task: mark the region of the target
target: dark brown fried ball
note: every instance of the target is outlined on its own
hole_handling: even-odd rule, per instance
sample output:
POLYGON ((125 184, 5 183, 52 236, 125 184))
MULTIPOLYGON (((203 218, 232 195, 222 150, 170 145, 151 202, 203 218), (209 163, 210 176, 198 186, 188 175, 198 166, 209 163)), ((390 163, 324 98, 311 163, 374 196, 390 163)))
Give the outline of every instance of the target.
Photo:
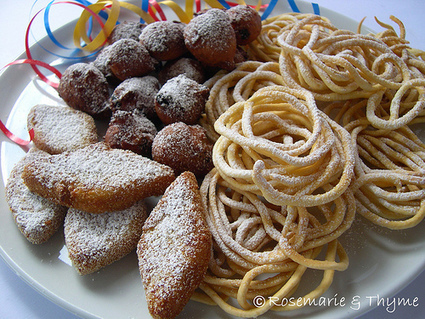
POLYGON ((260 35, 262 26, 261 17, 256 10, 252 8, 247 5, 238 5, 227 10, 226 12, 230 19, 233 28, 235 32, 238 45, 246 45, 254 40, 260 35))
POLYGON ((201 177, 208 173, 213 168, 212 155, 212 150, 213 146, 206 136, 205 129, 198 125, 188 125, 182 122, 178 122, 166 126, 161 130, 157 134, 152 145, 152 158, 158 162, 169 166, 174 169, 176 176, 185 171, 192 171, 197 177, 201 177))
POLYGON ((131 111, 138 108, 145 116, 151 120, 156 120, 157 116, 155 110, 155 97, 161 87, 157 78, 153 76, 147 75, 148 76, 130 78, 120 83, 114 90, 110 99, 110 107, 112 111, 120 110, 131 111))
POLYGON ((164 21, 157 21, 146 26, 140 35, 139 40, 147 49, 152 57, 160 61, 166 61, 176 59, 180 57, 187 52, 183 36, 184 24, 180 22, 164 21))
POLYGON ((93 65, 104 74, 105 78, 109 81, 113 81, 115 78, 109 66, 109 62, 110 52, 111 46, 108 45, 103 48, 102 49, 98 54, 93 62, 93 65))
POLYGON ((109 88, 108 83, 103 73, 96 68, 93 64, 83 63, 77 63, 68 67, 63 73, 57 90, 59 95, 70 107, 87 113, 96 117, 101 117, 109 115, 109 88))
POLYGON ((121 39, 111 45, 109 52, 109 67, 115 77, 122 81, 132 77, 143 76, 155 70, 155 64, 157 63, 150 55, 147 49, 140 43, 131 39, 121 39))
POLYGON ((155 126, 150 120, 145 117, 141 111, 136 109, 132 111, 127 111, 119 110, 114 112, 112 116, 104 138, 105 143, 109 145, 110 147, 115 148, 130 150, 136 153, 147 157, 151 157, 151 149, 154 138, 157 133, 157 130, 155 126))
POLYGON ((234 59, 235 64, 242 63, 242 62, 246 62, 248 59, 248 54, 243 48, 238 46, 237 49, 234 59))
POLYGON ((111 44, 119 40, 124 39, 132 39, 136 41, 139 41, 139 37, 144 27, 147 25, 138 21, 123 21, 123 22, 116 25, 112 31, 108 38, 108 42, 111 44))
POLYGON ((194 57, 206 65, 231 70, 235 67, 234 61, 234 57, 236 50, 236 36, 231 24, 229 16, 223 10, 217 9, 209 9, 204 13, 193 18, 187 25, 184 31, 185 44, 194 57))
POLYGON ((203 85, 202 85, 182 74, 167 81, 161 88, 155 98, 155 110, 160 120, 165 124, 169 124, 180 121, 190 125, 197 123, 204 109, 209 93, 209 88, 203 85))
POLYGON ((185 75, 189 78, 199 83, 204 83, 206 79, 206 75, 205 71, 200 62, 194 59, 184 57, 176 60, 168 61, 160 71, 158 74, 159 83, 163 84, 168 81, 168 80, 181 74, 185 75))

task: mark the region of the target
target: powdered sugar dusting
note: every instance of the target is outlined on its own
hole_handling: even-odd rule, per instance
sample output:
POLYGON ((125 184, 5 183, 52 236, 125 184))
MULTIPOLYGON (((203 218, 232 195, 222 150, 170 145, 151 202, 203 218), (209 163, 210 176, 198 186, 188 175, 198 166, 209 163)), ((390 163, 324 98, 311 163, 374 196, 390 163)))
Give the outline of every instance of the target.
POLYGON ((172 307, 171 301, 175 301, 179 307, 182 302, 185 304, 205 273, 210 251, 211 241, 209 232, 202 218, 199 190, 194 189, 193 179, 191 184, 181 175, 167 190, 163 197, 151 213, 143 228, 143 233, 138 247, 139 265, 145 287, 147 299, 153 298, 154 307, 172 307))
POLYGON ((231 27, 230 20, 227 14, 223 11, 219 9, 210 9, 205 13, 193 18, 189 24, 195 25, 197 28, 185 28, 185 36, 186 42, 196 43, 201 46, 216 47, 224 51, 226 51, 229 45, 227 42, 227 35, 232 34, 233 30, 231 27), (227 28, 223 28, 224 25, 227 28))
POLYGON ((174 122, 181 121, 187 124, 194 124, 196 123, 205 107, 206 100, 208 96, 209 90, 207 87, 202 85, 182 74, 169 80, 163 85, 156 96, 157 110, 158 116, 164 121, 160 114, 163 113, 167 118, 171 119, 170 122, 174 122))
POLYGON ((116 25, 108 39, 108 40, 111 44, 119 40, 124 39, 132 39, 136 41, 138 41, 141 33, 143 29, 146 25, 137 21, 132 21, 128 20, 116 25))
POLYGON ((189 78, 199 83, 204 83, 206 78, 206 73, 203 67, 200 62, 194 59, 190 58, 182 57, 182 58, 172 61, 167 62, 158 74, 158 78, 160 83, 164 84, 168 80, 181 74, 185 75, 189 78))
POLYGON ((89 145, 98 141, 97 130, 93 118, 87 114, 69 107, 42 105, 36 105, 31 110, 28 116, 28 129, 34 129, 34 142, 36 146, 45 151, 52 154, 60 153, 64 151, 77 149, 89 145))
POLYGON ((23 177, 25 182, 31 190, 64 205, 90 212, 97 213, 128 208, 137 201, 149 196, 159 196, 174 178, 173 169, 132 152, 119 149, 113 149, 100 142, 72 152, 66 152, 57 155, 53 155, 46 159, 32 162, 25 167, 23 177))
POLYGON ((146 209, 143 201, 139 201, 130 208, 122 211, 114 212, 106 212, 102 214, 93 214, 80 211, 74 209, 70 209, 65 219, 65 239, 71 260, 81 274, 86 274, 97 270, 125 256, 135 248, 142 231, 142 227, 147 215, 146 209))
POLYGON ((139 154, 146 156, 150 156, 151 152, 152 143, 157 132, 155 125, 148 119, 144 116, 142 112, 137 109, 130 111, 118 110, 114 112, 105 135, 105 142, 112 147, 115 148, 127 149, 139 154))
POLYGON ((111 45, 109 61, 109 65, 112 72, 117 79, 124 80, 133 77, 145 75, 155 69, 154 60, 149 54, 145 46, 134 40, 130 39, 121 39, 111 45))
POLYGON ((106 111, 107 102, 109 98, 109 90, 107 81, 103 73, 90 63, 75 63, 67 68, 62 75, 58 89, 58 92, 61 98, 70 106, 74 108, 89 113, 87 114, 96 115, 101 114, 106 111))
POLYGON ((153 57, 159 60, 169 60, 177 58, 187 51, 183 35, 184 24, 171 21, 157 21, 146 26, 143 30, 139 37, 140 41, 147 49, 153 57))
POLYGON ((154 77, 149 75, 147 76, 130 78, 124 81, 116 87, 112 94, 110 101, 111 101, 111 107, 112 111, 118 110, 123 110, 130 111, 134 109, 140 109, 149 119, 153 119, 156 117, 155 108, 155 97, 160 88, 160 82, 154 77))
POLYGON ((187 171, 191 171, 197 176, 203 176, 213 168, 212 157, 212 149, 213 145, 209 141, 206 135, 204 128, 199 125, 194 125, 190 126, 181 122, 177 122, 166 126, 156 135, 152 145, 152 155, 154 160, 167 165, 173 168, 177 174, 187 171))
POLYGON ((200 61, 208 65, 217 66, 224 62, 228 63, 233 61, 236 51, 236 36, 228 16, 223 10, 217 9, 209 9, 206 12, 195 17, 189 22, 184 31, 185 44, 191 53, 200 61))
POLYGON ((158 175, 170 170, 165 166, 133 153, 109 148, 104 143, 98 143, 74 152, 68 152, 62 157, 57 156, 51 157, 49 161, 44 164, 38 161, 36 164, 44 167, 39 170, 45 170, 45 175, 55 178, 47 183, 54 183, 61 180, 71 183, 82 183, 89 188, 96 187, 104 189, 113 188, 122 186, 124 180, 130 180, 136 183, 141 183, 146 177, 151 176, 158 175), (58 179, 53 177, 57 174, 61 176, 58 179))
POLYGON ((39 244, 45 242, 55 233, 62 223, 67 209, 31 192, 24 183, 21 176, 24 166, 30 161, 42 157, 48 156, 48 154, 33 148, 18 162, 17 162, 12 170, 5 189, 6 193, 6 199, 11 210, 16 223, 19 229, 28 240, 35 244, 39 244))

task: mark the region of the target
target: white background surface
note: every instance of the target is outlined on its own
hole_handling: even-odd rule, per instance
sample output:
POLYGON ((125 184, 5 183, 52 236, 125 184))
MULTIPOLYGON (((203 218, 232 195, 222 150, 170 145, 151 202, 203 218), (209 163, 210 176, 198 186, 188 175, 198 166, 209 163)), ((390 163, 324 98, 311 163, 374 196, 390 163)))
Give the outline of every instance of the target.
MULTIPOLYGON (((425 50, 425 1, 417 0, 315 0, 319 5, 335 11, 359 21, 366 16, 367 18, 364 24, 373 29, 379 29, 373 19, 376 15, 381 21, 389 22, 389 15, 393 14, 404 22, 407 32, 407 38, 413 47, 425 50)), ((46 319, 57 318, 76 318, 74 315, 54 304, 29 286, 23 281, 0 259, 0 318, 42 318, 46 319)), ((25 31, 31 17, 35 11, 31 10, 34 0, 7 1, 0 0, 0 16, 1 26, 0 41, 1 45, 0 56, 0 68, 13 60, 24 51, 24 41, 25 31)), ((394 313, 390 313, 383 307, 379 307, 361 317, 362 319, 375 318, 425 318, 425 273, 422 274, 394 297, 399 298, 413 298, 418 297, 419 307, 398 306, 394 313)), ((52 15, 51 27, 55 28, 78 16, 79 9, 66 5, 66 9, 60 12, 52 15)), ((48 3, 48 1, 41 1, 41 3, 48 3)))

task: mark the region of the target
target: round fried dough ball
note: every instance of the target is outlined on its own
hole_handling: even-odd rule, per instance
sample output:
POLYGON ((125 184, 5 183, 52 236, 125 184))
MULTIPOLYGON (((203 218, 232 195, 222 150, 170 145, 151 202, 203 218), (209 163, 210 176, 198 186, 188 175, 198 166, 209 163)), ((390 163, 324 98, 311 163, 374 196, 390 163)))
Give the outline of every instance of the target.
POLYGON ((131 39, 121 39, 111 45, 109 52, 109 60, 108 62, 110 69, 115 77, 122 81, 132 77, 143 76, 155 70, 156 61, 150 55, 147 49, 139 42, 131 39))
POLYGON ((184 31, 184 35, 185 43, 190 52, 201 62, 208 66, 217 67, 229 70, 235 68, 234 58, 236 50, 236 36, 232 26, 228 15, 223 10, 217 9, 209 9, 206 12, 195 17, 188 23, 184 31))
POLYGON ((209 88, 203 85, 202 85, 182 74, 167 81, 160 89, 155 98, 155 110, 160 120, 165 124, 169 124, 180 121, 190 125, 192 124, 196 124, 205 108, 205 106, 209 93, 209 88))
POLYGON ((147 25, 138 21, 124 21, 124 22, 117 24, 112 31, 108 38, 108 42, 111 44, 119 40, 124 39, 132 39, 136 41, 139 41, 139 37, 142 31, 146 26, 147 25))
POLYGON ((112 116, 104 138, 106 144, 113 148, 116 148, 130 150, 138 154, 149 157, 151 156, 151 149, 154 138, 157 133, 157 130, 154 124, 148 119, 144 115, 140 110, 136 109, 132 111, 127 111, 119 110, 114 112, 112 116))
POLYGON ((192 171, 197 177, 201 177, 208 173, 213 168, 212 155, 212 150, 213 146, 206 136, 205 129, 198 125, 188 125, 182 122, 178 122, 165 126, 155 137, 152 146, 152 158, 158 162, 170 166, 174 170, 177 175, 185 171, 192 171))
POLYGON ((68 67, 63 73, 57 90, 59 95, 70 107, 87 113, 96 117, 101 117, 109 114, 109 107, 108 103, 109 97, 109 85, 103 73, 96 68, 93 64, 85 63, 77 63, 68 67))
POLYGON ((204 83, 206 79, 206 72, 200 62, 192 58, 183 57, 175 60, 168 61, 160 71, 159 70, 158 76, 159 82, 162 84, 166 83, 168 80, 181 74, 185 75, 189 78, 199 83, 204 83))
POLYGON ((166 61, 176 59, 178 58, 187 52, 183 36, 184 24, 180 22, 164 21, 157 21, 146 26, 141 33, 139 37, 140 42, 146 47, 152 57, 160 61, 166 61))
POLYGON ((262 27, 261 17, 256 10, 247 5, 238 5, 227 10, 226 12, 230 19, 232 27, 234 29, 238 45, 246 45, 253 41, 260 35, 262 27))
POLYGON ((120 83, 114 90, 110 99, 110 107, 112 111, 120 110, 131 111, 135 109, 138 109, 144 113, 146 117, 152 120, 156 120, 157 118, 155 110, 155 97, 160 88, 160 84, 157 78, 148 74, 147 76, 130 78, 120 83))

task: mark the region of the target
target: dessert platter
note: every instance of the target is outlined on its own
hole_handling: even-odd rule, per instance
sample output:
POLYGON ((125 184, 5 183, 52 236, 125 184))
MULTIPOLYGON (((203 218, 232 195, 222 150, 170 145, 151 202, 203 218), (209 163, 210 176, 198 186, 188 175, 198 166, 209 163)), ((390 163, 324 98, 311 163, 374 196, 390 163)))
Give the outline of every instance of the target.
MULTIPOLYGON (((256 8, 257 2, 247 1, 262 17, 263 31, 267 24, 280 25, 274 19, 285 14, 284 23, 298 23, 300 34, 290 28, 276 43, 290 52, 285 56, 270 45, 257 39, 245 44, 247 62, 224 61, 207 66, 220 71, 201 84, 189 82, 193 90, 199 90, 201 101, 209 91, 204 113, 187 120, 193 113, 184 114, 177 120, 171 118, 158 96, 170 94, 165 88, 176 84, 169 80, 157 96, 156 112, 172 136, 179 129, 173 122, 189 121, 197 129, 189 130, 199 144, 207 135, 215 147, 203 148, 198 153, 213 152, 198 169, 162 159, 166 151, 152 135, 162 136, 154 128, 142 131, 151 141, 152 153, 144 148, 135 150, 147 158, 139 168, 133 152, 124 153, 97 141, 77 141, 89 145, 76 150, 48 149, 28 152, 34 142, 40 149, 44 141, 28 132, 29 123, 37 129, 37 112, 48 112, 60 122, 62 115, 37 106, 74 104, 73 85, 65 87, 65 79, 76 62, 95 61, 96 47, 82 58, 74 54, 76 25, 83 19, 78 16, 48 36, 27 32, 36 41, 16 60, 21 62, 4 67, 0 76, 1 119, 7 129, 1 137, 1 171, 4 191, 0 192, 0 253, 6 263, 18 276, 48 299, 71 313, 84 318, 149 318, 152 314, 152 294, 147 295, 153 260, 186 249, 179 236, 172 237, 169 250, 159 249, 155 241, 159 223, 170 231, 173 227, 157 220, 162 218, 182 187, 191 191, 181 215, 174 209, 182 235, 197 234, 191 243, 199 242, 196 263, 208 275, 197 276, 196 293, 170 317, 191 318, 229 318, 248 317, 275 318, 351 318, 363 315, 378 305, 388 313, 395 307, 391 298, 425 270, 423 189, 424 185, 425 133, 421 126, 423 121, 425 54, 419 50, 405 51, 404 61, 416 71, 406 71, 383 43, 396 43, 394 51, 403 50, 409 37, 398 20, 381 17, 372 28, 319 5, 303 1, 266 1, 256 8), (136 251, 139 234, 125 240, 135 242, 115 260, 97 267, 78 259, 78 237, 72 228, 81 210, 91 216, 127 210, 142 212, 132 217, 132 224, 144 231, 136 251), (71 210, 57 213, 66 221, 48 239, 32 238, 17 227, 9 207, 16 201, 7 183, 12 178, 23 179, 31 191, 71 210), (85 166, 116 165, 125 158, 129 167, 117 169, 112 189, 97 188, 96 181, 83 181, 79 158, 93 159, 85 166), (316 41, 338 50, 338 43, 373 48, 367 55, 338 52, 345 60, 318 60, 325 56, 297 48, 303 43, 314 46, 316 41), (88 185, 88 191, 70 199, 50 185, 57 180, 71 188, 77 183, 88 185), (407 109, 390 110, 390 116, 376 106, 391 94, 407 109), (377 75, 355 63, 385 51, 371 68, 377 75), (353 72, 349 79, 337 72, 344 67, 353 72), (201 262, 212 246, 214 259, 201 262), (306 69, 307 57, 314 61, 314 71, 306 69), (392 63, 398 66, 381 72, 375 70, 392 63), (317 66, 329 63, 324 69, 334 68, 324 75, 317 66), (354 137, 362 151, 350 147, 354 137), (196 227, 186 222, 189 218, 204 226, 196 227), (65 179, 60 167, 74 176, 65 179), (412 213, 406 217, 397 214, 404 209, 412 213), (410 121, 412 131, 399 123, 410 121), (328 32, 335 32, 334 39, 327 40, 328 32), (23 168, 16 164, 28 156, 23 168), (303 42, 307 31, 314 35, 303 42), (357 73, 346 61, 361 69, 357 73), (194 187, 196 175, 200 190, 194 187), (380 198, 370 200, 371 192, 380 198), (395 188, 403 195, 392 195, 395 188), (226 93, 234 88, 233 97, 226 93), (311 84, 309 92, 302 88, 311 84), (381 94, 381 86, 389 89, 381 94), (357 164, 360 157, 366 164, 357 164)), ((156 14, 166 20, 200 20, 210 14, 212 10, 193 15, 185 4, 195 4, 198 12, 206 3, 216 5, 223 1, 186 1, 150 1, 151 9, 138 17, 140 1, 127 1, 131 6, 122 5, 119 22, 149 18, 156 14)), ((106 126, 100 111, 89 110, 101 135, 110 146, 115 142, 111 132, 124 120, 114 113, 115 127, 106 126)), ((35 1, 30 26, 48 10, 53 16, 55 7, 75 5, 72 1, 53 2, 46 7, 35 1)), ((421 303, 420 296, 406 296, 403 307, 416 308, 421 303)), ((116 1, 99 1, 109 15, 114 16, 116 1)), ((113 74, 121 82, 127 80, 129 70, 123 68, 113 74)), ((95 167, 97 173, 108 182, 110 169, 95 167)), ((92 135, 91 116, 81 129, 92 135)), ((89 2, 79 1, 80 7, 88 11, 89 2)), ((95 23, 87 18, 85 22, 97 32, 95 23)), ((172 272, 173 266, 167 265, 160 270, 172 272)), ((70 147, 68 139, 58 146, 70 147)))

